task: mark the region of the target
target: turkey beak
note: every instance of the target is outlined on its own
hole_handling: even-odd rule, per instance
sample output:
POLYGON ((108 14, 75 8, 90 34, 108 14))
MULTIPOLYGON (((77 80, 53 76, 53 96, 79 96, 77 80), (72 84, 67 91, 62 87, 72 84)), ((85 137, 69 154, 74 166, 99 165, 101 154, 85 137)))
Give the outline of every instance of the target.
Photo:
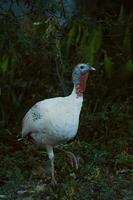
POLYGON ((95 71, 97 70, 93 67, 89 65, 88 68, 88 72, 91 71, 95 71))
POLYGON ((92 71, 96 71, 97 70, 93 67, 92 66, 90 70, 92 71))

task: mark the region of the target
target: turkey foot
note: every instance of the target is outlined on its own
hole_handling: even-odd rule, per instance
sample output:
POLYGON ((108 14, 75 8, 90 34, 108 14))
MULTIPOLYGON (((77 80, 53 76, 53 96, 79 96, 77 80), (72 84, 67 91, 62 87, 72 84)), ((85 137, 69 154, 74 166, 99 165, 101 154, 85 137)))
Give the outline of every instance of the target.
POLYGON ((69 151, 66 151, 62 149, 57 148, 66 154, 70 160, 70 162, 71 166, 76 168, 77 170, 79 166, 79 162, 80 158, 79 157, 74 155, 75 154, 69 151))
POLYGON ((79 160, 80 158, 79 157, 74 155, 75 154, 69 151, 65 151, 66 155, 68 156, 70 160, 71 166, 76 168, 77 170, 79 166, 79 160))

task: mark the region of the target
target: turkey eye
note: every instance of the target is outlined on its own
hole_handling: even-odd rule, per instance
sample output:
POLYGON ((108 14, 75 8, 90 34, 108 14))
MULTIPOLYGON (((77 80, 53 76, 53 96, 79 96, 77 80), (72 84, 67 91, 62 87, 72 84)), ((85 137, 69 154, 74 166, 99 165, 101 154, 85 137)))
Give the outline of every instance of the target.
POLYGON ((83 69, 84 67, 85 66, 80 66, 80 69, 83 69))

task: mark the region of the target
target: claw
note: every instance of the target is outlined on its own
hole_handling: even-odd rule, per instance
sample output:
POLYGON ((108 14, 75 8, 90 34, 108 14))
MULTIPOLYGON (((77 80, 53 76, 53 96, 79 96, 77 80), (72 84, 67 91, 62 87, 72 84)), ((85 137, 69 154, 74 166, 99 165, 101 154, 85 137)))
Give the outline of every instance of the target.
POLYGON ((77 170, 79 166, 79 160, 80 158, 75 156, 73 153, 68 151, 67 153, 66 151, 66 153, 70 159, 71 165, 71 166, 76 168, 77 170))
POLYGON ((65 153, 68 157, 69 157, 71 166, 76 168, 77 170, 79 166, 80 157, 79 156, 75 156, 74 153, 73 153, 69 151, 64 150, 60 148, 56 148, 58 149, 65 153))
POLYGON ((51 183, 51 184, 53 187, 57 187, 58 183, 57 185, 57 182, 55 178, 52 178, 51 183))

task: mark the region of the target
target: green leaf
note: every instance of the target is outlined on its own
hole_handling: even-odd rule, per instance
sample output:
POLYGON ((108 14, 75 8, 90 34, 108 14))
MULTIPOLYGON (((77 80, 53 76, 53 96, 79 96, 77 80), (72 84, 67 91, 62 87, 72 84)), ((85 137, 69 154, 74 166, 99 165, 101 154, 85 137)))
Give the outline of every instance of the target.
POLYGON ((13 92, 12 93, 12 100, 14 104, 14 105, 17 109, 20 105, 20 101, 18 96, 13 92))
POLYGON ((122 3, 120 10, 119 17, 118 15, 118 20, 119 22, 123 20, 124 14, 124 7, 122 3))
POLYGON ((128 131, 130 136, 133 136, 133 119, 129 119, 131 120, 128 120, 128 131))
POLYGON ((128 27, 127 28, 125 31, 125 33, 123 43, 123 47, 126 52, 130 52, 131 46, 130 35, 130 31, 128 27))
POLYGON ((79 56, 86 62, 85 58, 86 56, 85 57, 87 50, 88 46, 87 45, 87 41, 88 29, 85 29, 82 34, 79 46, 79 56))
POLYGON ((111 60, 108 56, 106 52, 105 51, 104 58, 104 66, 107 78, 110 79, 111 79, 112 75, 113 68, 113 64, 111 60))
POLYGON ((8 67, 9 58, 6 58, 2 61, 0 61, 0 70, 4 73, 7 71, 8 67))
POLYGON ((126 73, 128 73, 128 74, 132 72, 133 72, 133 61, 130 59, 129 59, 125 66, 126 73))
POLYGON ((66 45, 66 51, 67 55, 68 55, 71 47, 74 43, 76 39, 76 34, 77 30, 76 29, 76 25, 74 24, 70 30, 68 34, 68 39, 66 45))
POLYGON ((81 24, 78 24, 78 32, 76 40, 76 44, 78 44, 80 40, 81 36, 82 29, 81 24))
POLYGON ((97 29, 96 29, 93 31, 91 40, 89 39, 87 43, 88 43, 88 45, 86 59, 87 62, 93 64, 96 53, 98 52, 101 47, 102 39, 102 32, 100 27, 97 29))

